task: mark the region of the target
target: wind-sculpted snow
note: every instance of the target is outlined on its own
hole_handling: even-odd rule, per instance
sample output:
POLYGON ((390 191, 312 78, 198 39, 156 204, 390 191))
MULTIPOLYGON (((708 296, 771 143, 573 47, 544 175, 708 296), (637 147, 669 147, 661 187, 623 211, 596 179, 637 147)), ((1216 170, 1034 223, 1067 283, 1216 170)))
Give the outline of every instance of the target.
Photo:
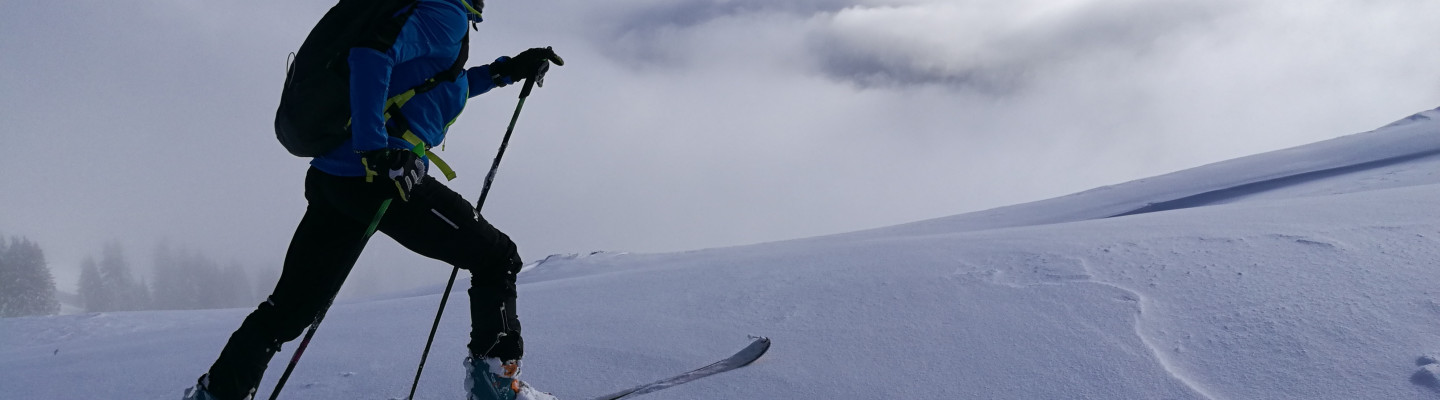
POLYGON ((978 273, 966 273, 972 277, 978 278, 985 282, 1019 288, 1033 287, 1039 285, 1057 285, 1066 284, 1099 285, 1123 292, 1113 300, 1125 303, 1132 303, 1135 308, 1134 332, 1137 338, 1154 357, 1159 369, 1171 375, 1173 379, 1188 388, 1190 393, 1173 394, 1174 398, 1188 398, 1192 397, 1211 398, 1198 385, 1172 367, 1159 349, 1145 335, 1141 334, 1140 317, 1147 299, 1139 293, 1113 284, 1094 280, 1083 259, 1047 254, 1033 254, 1021 253, 1002 256, 1000 260, 987 260, 993 265, 1009 266, 1005 269, 993 269, 978 273))
POLYGON ((1376 130, 1293 148, 1226 161, 1164 175, 1091 190, 1057 198, 851 234, 881 236, 969 231, 1070 222, 1221 203, 1248 198, 1283 198, 1314 195, 1324 195, 1440 182, 1440 176, 1429 173, 1440 167, 1440 120, 1440 108, 1416 114, 1376 130), (1312 186, 1324 186, 1318 192, 1312 186))
MULTIPOLYGON (((883 397, 902 399, 1433 399, 1440 395, 1440 219, 1436 156, 1409 156, 1440 149, 1440 124, 1428 117, 1308 146, 1255 156, 1046 201, 877 230, 784 242, 666 254, 599 253, 558 256, 528 266, 521 276, 519 311, 527 334, 526 380, 565 399, 585 398, 701 366, 743 345, 750 334, 772 337, 775 347, 753 366, 646 395, 655 399, 842 399, 883 397), (1192 205, 1110 219, 1130 210, 1227 189, 1237 193, 1192 205)), ((174 398, 206 368, 247 310, 117 313, 0 320, 0 399, 174 398)), ((400 397, 407 391, 440 290, 339 304, 331 311, 286 389, 285 398, 331 400, 400 397)), ((468 313, 464 300, 450 302, 417 399, 460 398, 468 313)), ((273 387, 277 365, 261 388, 273 387)), ((463 299, 465 278, 455 294, 463 299)))
POLYGON ((1171 200, 1151 203, 1143 207, 1116 215, 1118 217, 1220 204, 1242 198, 1342 176, 1367 172, 1405 164, 1412 167, 1423 162, 1427 168, 1440 163, 1440 149, 1428 149, 1419 152, 1351 165, 1305 172, 1247 183, 1227 188, 1210 191, 1171 200))
MULTIPOLYGON (((596 285, 601 276, 549 281, 529 287, 537 293, 565 293, 590 300, 558 312, 561 320, 579 319, 612 308, 637 310, 597 331, 593 329, 564 341, 633 340, 689 348, 702 336, 721 338, 753 331, 773 336, 778 344, 761 377, 779 381, 752 391, 721 385, 679 389, 674 398, 707 398, 706 391, 728 391, 738 398, 771 394, 784 398, 848 398, 874 380, 913 382, 900 391, 904 396, 927 398, 1332 398, 1429 398, 1433 391, 1419 380, 1415 358, 1440 346, 1433 282, 1440 281, 1440 269, 1427 267, 1440 256, 1440 219, 1427 212, 1440 187, 1430 185, 1343 195, 1236 204, 1059 225, 884 239, 844 237, 709 251, 631 262, 616 258, 616 267, 649 272, 612 275, 615 285, 596 285)), ((593 365, 567 366, 563 374, 582 374, 593 365)))
MULTIPOLYGON (((1324 209, 1301 201, 1260 207, 1234 207, 1227 210, 1196 209, 1183 232, 1104 246, 1095 264, 1115 266, 1096 273, 1097 278, 1139 291, 1149 301, 1140 331, 1184 374, 1223 398, 1416 398, 1403 387, 1375 375, 1407 375, 1402 360, 1411 359, 1439 338, 1425 326, 1438 315, 1424 315, 1425 287, 1439 277, 1435 271, 1416 268, 1436 257, 1433 220, 1417 223, 1402 210, 1382 219, 1376 212, 1362 212, 1350 222, 1340 216, 1366 201, 1331 207, 1318 215, 1304 215, 1324 209), (1248 217, 1271 225, 1259 230, 1241 219, 1248 217), (1264 217, 1288 209, 1286 218, 1264 217), (1219 211, 1234 216, 1216 218, 1219 211)), ((1173 227, 1174 217, 1130 222, 1149 230, 1163 232, 1173 227)), ((1417 200, 1436 192, 1427 190, 1412 192, 1417 200)))

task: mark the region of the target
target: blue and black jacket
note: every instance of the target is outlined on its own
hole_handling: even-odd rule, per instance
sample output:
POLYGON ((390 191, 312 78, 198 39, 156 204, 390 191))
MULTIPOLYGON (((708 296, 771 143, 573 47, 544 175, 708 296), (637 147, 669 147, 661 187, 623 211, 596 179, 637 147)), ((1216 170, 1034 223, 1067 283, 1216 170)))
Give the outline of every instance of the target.
MULTIPOLYGON (((460 52, 467 47, 463 45, 469 24, 466 0, 418 0, 413 14, 402 28, 392 47, 385 52, 363 47, 352 48, 348 56, 351 99, 351 138, 328 153, 312 159, 311 165, 323 172, 338 176, 366 176, 359 152, 388 148, 409 149, 414 146, 403 138, 389 135, 386 125, 397 123, 395 118, 387 120, 384 115, 387 99, 400 94, 453 67, 460 52)), ((448 127, 462 112, 468 98, 487 92, 497 86, 490 76, 488 64, 468 69, 453 81, 443 81, 431 90, 416 94, 399 108, 409 129, 427 148, 442 143, 448 127)))

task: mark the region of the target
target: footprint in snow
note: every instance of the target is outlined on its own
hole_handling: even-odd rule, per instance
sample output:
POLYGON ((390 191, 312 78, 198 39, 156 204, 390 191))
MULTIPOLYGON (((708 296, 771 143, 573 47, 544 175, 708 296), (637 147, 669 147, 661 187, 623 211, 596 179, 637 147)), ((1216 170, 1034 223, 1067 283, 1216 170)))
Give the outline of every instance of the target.
POLYGON ((1411 382, 1417 385, 1427 387, 1433 390, 1440 391, 1440 358, 1435 355, 1426 355, 1419 358, 1416 363, 1421 367, 1411 378, 1411 382))

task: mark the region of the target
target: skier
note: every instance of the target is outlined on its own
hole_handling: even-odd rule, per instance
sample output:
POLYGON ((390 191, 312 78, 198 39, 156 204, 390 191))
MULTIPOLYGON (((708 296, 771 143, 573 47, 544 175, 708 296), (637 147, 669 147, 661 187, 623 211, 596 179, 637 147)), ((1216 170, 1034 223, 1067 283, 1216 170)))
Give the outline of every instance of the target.
POLYGON ((522 263, 512 240, 485 220, 466 199, 426 174, 431 160, 415 148, 414 140, 422 141, 425 149, 443 142, 447 126, 459 115, 469 97, 533 77, 546 61, 563 66, 563 60, 550 48, 532 48, 512 57, 500 57, 490 64, 467 68, 452 81, 444 81, 404 102, 396 116, 386 101, 453 66, 465 45, 468 25, 480 22, 483 0, 418 0, 388 52, 357 46, 348 51, 351 119, 351 138, 329 153, 313 158, 304 186, 308 207, 292 238, 278 283, 271 295, 252 312, 232 335, 212 366, 185 395, 186 400, 229 400, 253 398, 267 364, 283 343, 294 340, 326 308, 362 251, 367 230, 384 200, 393 199, 377 229, 416 253, 471 271, 470 305, 472 328, 465 385, 470 399, 534 400, 555 399, 519 380, 523 343, 516 308, 516 276, 522 263))

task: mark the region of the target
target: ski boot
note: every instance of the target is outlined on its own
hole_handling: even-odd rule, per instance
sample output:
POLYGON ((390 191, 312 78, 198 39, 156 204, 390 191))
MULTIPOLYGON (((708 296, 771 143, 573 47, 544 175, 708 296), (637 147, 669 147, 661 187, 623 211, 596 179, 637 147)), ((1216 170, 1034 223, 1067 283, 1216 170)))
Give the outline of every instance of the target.
MULTIPOLYGON (((183 400, 219 400, 220 398, 210 392, 208 388, 210 382, 208 374, 204 374, 198 379, 196 385, 185 390, 183 400)), ((240 400, 255 400, 256 389, 252 387, 240 400)))
POLYGON ((538 391, 518 379, 520 374, 520 360, 502 361, 497 358, 489 357, 480 358, 468 357, 465 361, 467 376, 465 383, 465 387, 468 394, 467 400, 559 400, 550 394, 538 391))
POLYGON ((183 400, 218 400, 210 394, 206 389, 205 385, 208 381, 208 374, 200 378, 195 386, 185 390, 183 400))

